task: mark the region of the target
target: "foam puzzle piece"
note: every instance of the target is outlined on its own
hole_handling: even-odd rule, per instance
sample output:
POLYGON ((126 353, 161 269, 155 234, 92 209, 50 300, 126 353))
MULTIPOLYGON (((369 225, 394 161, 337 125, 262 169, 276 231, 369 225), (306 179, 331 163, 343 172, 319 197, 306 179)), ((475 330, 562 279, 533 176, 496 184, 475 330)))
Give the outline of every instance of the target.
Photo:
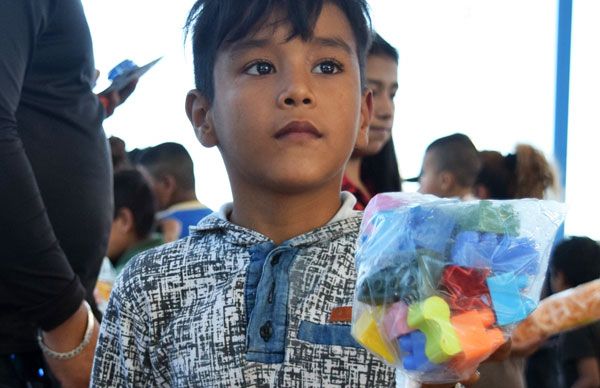
POLYGON ((493 307, 498 324, 503 326, 519 322, 527 317, 536 308, 536 303, 520 292, 528 286, 528 278, 524 275, 518 275, 511 272, 487 278, 487 283, 490 293, 493 307))
POLYGON ((389 210, 387 211, 381 211, 373 215, 364 229, 369 232, 362 233, 360 248, 357 252, 357 256, 370 259, 378 257, 385 258, 396 258, 402 252, 406 252, 414 254, 416 247, 409 231, 402 229, 403 226, 407 227, 409 225, 410 213, 408 209, 402 209, 398 211, 389 210))
POLYGON ((493 265, 491 270, 495 273, 502 273, 513 272, 519 274, 536 275, 539 269, 541 261, 540 255, 534 240, 524 237, 504 236, 492 257, 493 265))
POLYGON ((413 240, 418 248, 429 250, 442 254, 446 251, 446 246, 454 229, 456 223, 455 218, 436 207, 420 205, 410 209, 410 224, 406 226, 410 231, 413 240))
POLYGON ((426 341, 425 352, 428 359, 432 362, 438 364, 446 361, 461 351, 460 344, 455 330, 451 324, 450 319, 450 309, 447 303, 439 296, 432 296, 421 302, 410 305, 407 317, 407 322, 409 327, 418 329, 424 333, 426 337, 426 341))
POLYGON ((486 268, 492 268, 493 263, 492 259, 493 255, 499 244, 497 235, 493 233, 482 233, 475 231, 464 231, 457 234, 452 250, 451 257, 451 261, 455 264, 465 267, 486 268))
POLYGON ((364 303, 375 305, 391 304, 402 300, 407 301, 414 300, 418 295, 417 283, 418 277, 418 265, 414 262, 400 262, 398 264, 381 269, 370 274, 361 280, 357 288, 357 299, 364 303))
POLYGON ((491 299, 486 280, 490 273, 490 269, 464 267, 455 265, 447 265, 444 269, 440 283, 440 288, 446 292, 447 300, 450 306, 453 311, 465 311, 477 309, 485 309, 491 307, 491 299))
POLYGON ((352 334, 357 341, 366 349, 386 360, 388 363, 393 364, 397 360, 396 353, 394 350, 382 335, 377 326, 376 321, 369 309, 366 309, 360 316, 352 327, 352 334))
POLYGON ((399 252, 397 258, 387 262, 391 265, 369 274, 360 280, 357 289, 357 299, 362 302, 374 305, 390 304, 400 301, 411 303, 417 300, 426 298, 435 294, 445 265, 445 258, 437 252, 423 249, 419 249, 413 253, 399 252), (404 256, 410 254, 410 259, 404 256))
POLYGON ((365 228, 368 232, 370 222, 372 217, 376 214, 381 212, 388 211, 397 210, 407 206, 411 203, 409 200, 400 198, 393 194, 385 193, 380 193, 371 200, 372 206, 367 207, 364 212, 363 217, 363 221, 365 224, 365 228))
POLYGON ((447 263, 445 256, 435 251, 424 249, 418 249, 416 253, 416 258, 418 269, 417 273, 418 299, 425 299, 436 294, 439 283, 441 279, 444 268, 447 263))
POLYGON ((386 308, 386 311, 383 320, 383 328, 388 339, 395 339, 413 330, 409 327, 407 323, 408 305, 401 301, 393 304, 386 308))
POLYGON ((402 336, 398 339, 398 345, 403 353, 403 367, 408 371, 430 372, 439 369, 443 369, 443 366, 431 363, 425 353, 426 337, 423 332, 416 330, 402 336))
POLYGON ((457 234, 451 255, 451 260, 455 264, 467 267, 486 268, 491 268, 494 273, 498 273, 515 272, 521 274, 536 275, 540 264, 540 256, 533 240, 525 237, 517 237, 506 235, 500 235, 493 233, 485 233, 473 231, 464 231, 457 234))
POLYGON ((505 342, 501 329, 491 327, 495 321, 493 312, 489 309, 482 309, 480 310, 474 310, 453 316, 451 321, 457 333, 461 345, 462 351, 457 357, 453 359, 451 364, 457 371, 464 371, 472 368, 476 368, 478 364, 486 358, 505 342))
POLYGON ((490 201, 482 200, 469 206, 461 207, 458 217, 460 226, 462 230, 469 231, 489 232, 499 234, 505 234, 514 236, 518 235, 520 226, 520 221, 517 213, 510 204, 495 205, 490 201))

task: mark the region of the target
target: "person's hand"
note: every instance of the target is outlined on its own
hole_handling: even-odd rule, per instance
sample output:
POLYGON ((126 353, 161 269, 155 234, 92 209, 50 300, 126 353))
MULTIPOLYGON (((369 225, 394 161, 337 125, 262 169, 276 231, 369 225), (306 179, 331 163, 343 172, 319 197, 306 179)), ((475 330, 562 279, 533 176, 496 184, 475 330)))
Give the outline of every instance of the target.
POLYGON ((106 114, 105 117, 111 116, 116 108, 120 105, 132 94, 135 89, 137 85, 138 79, 136 78, 129 83, 124 87, 119 90, 115 90, 109 93, 103 94, 99 94, 98 97, 105 109, 106 114))
MULTIPOLYGON (((510 356, 512 344, 510 339, 501 346, 491 355, 487 359, 483 361, 483 363, 490 362, 497 362, 502 361, 506 359, 510 356)), ((479 371, 475 371, 469 378, 460 382, 463 386, 467 387, 471 386, 476 383, 480 379, 480 375, 479 371)), ((447 384, 423 384, 421 388, 454 388, 456 385, 456 383, 451 383, 447 384)))
MULTIPOLYGON (((64 388, 88 387, 90 382, 92 364, 99 332, 99 323, 94 319, 94 328, 90 343, 84 348, 80 354, 68 360, 61 360, 44 355, 45 359, 52 372, 64 388)), ((65 352, 74 349, 81 342, 87 327, 88 312, 86 307, 82 304, 76 313, 56 328, 48 332, 44 332, 43 339, 45 344, 51 349, 58 352, 65 352)))
POLYGON ((521 344, 513 343, 511 351, 511 354, 520 357, 527 357, 537 351, 548 338, 547 337, 543 337, 534 342, 525 344, 521 344))

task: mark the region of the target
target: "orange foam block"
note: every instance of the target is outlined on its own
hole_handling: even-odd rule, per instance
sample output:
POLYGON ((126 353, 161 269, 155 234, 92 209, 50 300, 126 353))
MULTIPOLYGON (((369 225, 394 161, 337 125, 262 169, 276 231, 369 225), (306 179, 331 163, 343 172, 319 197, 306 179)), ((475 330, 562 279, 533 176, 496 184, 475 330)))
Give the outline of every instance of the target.
POLYGON ((452 362, 453 367, 462 371, 476 366, 505 342, 501 329, 495 328, 490 328, 495 321, 494 313, 489 309, 482 309, 469 311, 455 316, 451 318, 452 324, 456 331, 461 345, 462 351, 452 362))

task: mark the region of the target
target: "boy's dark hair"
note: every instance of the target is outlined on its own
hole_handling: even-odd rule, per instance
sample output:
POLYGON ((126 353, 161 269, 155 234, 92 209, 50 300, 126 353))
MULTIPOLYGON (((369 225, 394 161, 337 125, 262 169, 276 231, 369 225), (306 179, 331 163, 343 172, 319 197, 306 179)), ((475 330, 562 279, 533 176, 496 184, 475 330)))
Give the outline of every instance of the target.
POLYGON ((260 28, 270 15, 275 11, 282 11, 284 22, 288 22, 291 27, 290 40, 298 36, 306 41, 312 38, 314 26, 325 2, 334 4, 340 8, 347 18, 354 34, 360 69, 361 85, 365 86, 365 58, 370 39, 370 21, 366 0, 202 0, 198 0, 191 9, 187 19, 185 28, 187 32, 192 31, 195 81, 196 88, 212 103, 214 96, 214 87, 213 72, 218 50, 242 39, 260 28))
POLYGON ((394 192, 401 191, 401 180, 393 141, 391 138, 377 154, 363 157, 360 168, 361 180, 366 183, 369 189, 373 191, 373 195, 385 192, 394 192))
POLYGON ((454 174, 455 178, 460 185, 466 187, 472 187, 474 184, 480 169, 481 164, 478 153, 476 148, 468 136, 460 133, 456 133, 451 135, 437 139, 428 146, 426 152, 434 151, 438 171, 448 171, 454 174))
POLYGON ((144 238, 148 236, 153 229, 156 209, 155 198, 149 184, 140 171, 133 169, 119 171, 115 173, 113 178, 114 182, 114 218, 116 218, 119 210, 125 208, 130 210, 134 219, 136 235, 140 238, 144 238))
POLYGON ((379 34, 375 32, 372 34, 371 45, 368 51, 368 56, 373 55, 385 56, 389 57, 398 63, 399 59, 399 55, 397 50, 379 35, 379 34))
POLYGON ((168 175, 173 176, 177 183, 178 187, 184 190, 195 190, 195 182, 192 158, 185 148, 181 144, 170 142, 166 142, 144 150, 139 159, 139 164, 145 167, 154 178, 159 178, 168 175))
POLYGON ((551 260, 551 267, 553 271, 561 271, 564 275, 565 281, 569 287, 575 287, 581 284, 600 278, 600 245, 595 241, 587 237, 572 237, 564 240, 555 247, 551 260))

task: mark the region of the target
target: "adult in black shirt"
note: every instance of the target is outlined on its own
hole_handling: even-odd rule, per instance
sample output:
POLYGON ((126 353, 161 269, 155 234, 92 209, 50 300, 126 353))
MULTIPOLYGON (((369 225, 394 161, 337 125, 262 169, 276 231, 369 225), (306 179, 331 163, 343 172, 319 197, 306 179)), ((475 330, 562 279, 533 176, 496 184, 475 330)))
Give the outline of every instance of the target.
MULTIPOLYGON (((69 346, 66 337, 54 336, 65 332, 65 324, 70 323, 67 332, 76 327, 74 344, 81 342, 87 315, 81 304, 84 297, 93 305, 92 293, 102 259, 105 253, 112 214, 111 168, 106 138, 101 126, 103 108, 92 91, 95 74, 91 38, 80 0, 0 0, 0 386, 16 384, 10 375, 16 355, 40 354, 34 331, 39 327, 64 346, 69 346)), ((63 363, 52 363, 61 369, 63 363)))
MULTIPOLYGON (((564 333, 559 336, 558 346, 564 385, 566 387, 573 387, 581 377, 581 373, 582 369, 586 369, 600 371, 600 321, 587 326, 564 333)), ((600 387, 600 375, 597 379, 595 387, 600 387)), ((592 381, 588 386, 594 386, 592 381)))
MULTIPOLYGON (((578 329, 560 334, 558 338, 558 355, 561 367, 563 386, 570 388, 600 388, 600 322, 596 322, 578 329)), ((572 237, 564 240, 556 246, 551 258, 550 267, 551 276, 550 280, 553 291, 559 292, 585 283, 600 278, 600 245, 595 241, 586 237, 572 237)))

